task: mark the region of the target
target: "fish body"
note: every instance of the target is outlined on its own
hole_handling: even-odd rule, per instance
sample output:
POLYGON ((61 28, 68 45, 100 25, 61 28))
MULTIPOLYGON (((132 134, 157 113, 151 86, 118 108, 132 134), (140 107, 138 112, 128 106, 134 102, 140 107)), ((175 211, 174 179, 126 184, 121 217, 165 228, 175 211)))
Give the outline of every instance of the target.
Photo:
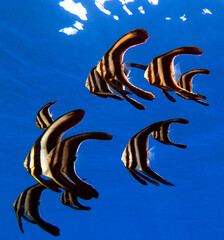
POLYGON ((166 91, 173 91, 177 93, 177 92, 190 98, 196 100, 205 99, 205 96, 187 91, 186 89, 182 88, 175 82, 173 68, 173 62, 175 57, 182 54, 186 54, 201 55, 203 52, 198 48, 193 46, 189 46, 187 47, 183 47, 172 50, 162 55, 155 57, 150 64, 146 70, 144 76, 148 81, 150 84, 159 88, 166 91))
POLYGON ((35 224, 39 225, 42 229, 55 236, 61 235, 59 234, 60 230, 55 226, 45 221, 40 217, 39 210, 40 199, 42 192, 47 188, 41 184, 37 184, 32 186, 28 188, 20 194, 20 195, 16 200, 13 205, 14 211, 15 211, 18 222, 19 227, 22 233, 23 232, 24 234, 24 230, 23 230, 21 218, 23 218, 29 222, 35 224))
POLYGON ((169 127, 172 122, 176 122, 184 124, 188 123, 188 121, 184 119, 170 119, 172 120, 163 121, 155 123, 145 128, 133 136, 128 143, 122 155, 122 160, 125 166, 131 175, 138 181, 143 185, 147 185, 147 181, 153 184, 158 186, 159 184, 158 182, 168 185, 173 186, 173 184, 169 182, 156 173, 151 170, 150 168, 148 146, 148 142, 149 136, 151 133, 155 140, 168 145, 173 145, 179 147, 185 148, 187 146, 180 144, 178 144, 171 142, 168 136, 168 131, 169 127))
MULTIPOLYGON (((196 74, 206 74, 206 75, 210 74, 210 71, 206 69, 194 69, 196 70, 192 70, 185 73, 180 76, 177 81, 177 85, 186 90, 192 93, 192 89, 193 87, 192 83, 193 79, 196 74)), ((185 99, 191 100, 191 98, 187 95, 183 93, 179 92, 176 93, 176 94, 185 99)), ((195 99, 193 99, 193 100, 206 106, 210 105, 209 104, 199 100, 195 99)))
POLYGON ((87 78, 86 82, 86 86, 92 94, 97 96, 99 97, 106 98, 111 97, 119 100, 123 100, 124 99, 117 94, 111 91, 107 84, 101 76, 96 70, 96 67, 94 67, 90 72, 87 78))
POLYGON ((36 141, 27 156, 25 160, 24 165, 28 172, 38 181, 45 186, 56 192, 61 192, 57 187, 57 185, 42 178, 41 175, 43 175, 47 177, 52 178, 52 174, 50 170, 49 165, 48 155, 53 148, 59 143, 63 134, 68 130, 73 127, 81 121, 84 116, 85 111, 78 109, 65 114, 60 117, 53 122, 43 133, 36 141))
POLYGON ((111 140, 112 136, 109 134, 101 132, 88 132, 90 133, 85 133, 73 136, 62 140, 50 153, 48 157, 49 162, 49 166, 51 170, 52 174, 52 179, 60 186, 64 189, 72 193, 74 192, 80 197, 87 200, 93 197, 98 198, 99 194, 93 187, 85 182, 80 178, 79 178, 74 169, 74 163, 76 159, 76 155, 79 148, 82 142, 89 139, 106 140, 111 140))
MULTIPOLYGON (((144 99, 150 100, 154 99, 154 95, 139 88, 133 85, 128 81, 127 77, 124 72, 123 59, 124 53, 130 48, 135 46, 146 42, 149 37, 147 32, 143 29, 137 29, 127 33, 114 43, 114 45, 108 50, 100 61, 96 68, 99 73, 105 80, 112 89, 115 86, 114 81, 118 81, 132 92, 138 96, 144 99)), ((117 91, 121 89, 116 89, 117 91)))

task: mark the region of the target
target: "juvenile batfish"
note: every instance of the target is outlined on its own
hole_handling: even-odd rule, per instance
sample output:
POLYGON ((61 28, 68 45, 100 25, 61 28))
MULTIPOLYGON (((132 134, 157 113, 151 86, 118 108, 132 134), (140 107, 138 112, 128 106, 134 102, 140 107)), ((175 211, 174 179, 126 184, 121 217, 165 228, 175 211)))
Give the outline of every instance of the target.
MULTIPOLYGON (((109 82, 104 80, 101 76, 96 70, 95 66, 90 72, 86 82, 86 86, 92 94, 100 97, 105 98, 111 97, 119 100, 123 100, 125 99, 135 107, 139 109, 145 109, 145 107, 141 104, 135 100, 129 97, 128 94, 132 94, 126 90, 125 91, 125 86, 118 81, 116 80, 109 81, 109 82), (112 92, 111 89, 121 94, 121 96, 120 96, 116 93, 112 92)), ((129 72, 128 72, 126 68, 124 66, 124 74, 127 76, 129 72)))
POLYGON ((48 157, 50 169, 51 170, 52 178, 59 186, 68 191, 72 193, 74 192, 80 197, 87 200, 93 197, 98 198, 99 194, 93 187, 85 182, 80 178, 78 176, 75 172, 74 163, 76 159, 76 155, 81 143, 86 140, 92 139, 101 140, 112 140, 112 135, 106 133, 100 132, 88 132, 90 133, 85 133, 77 135, 64 139, 50 152, 48 157))
POLYGON ((53 181, 48 181, 42 178, 41 175, 52 178, 52 174, 50 170, 49 165, 48 155, 53 148, 59 143, 63 134, 71 128, 78 124, 83 118, 85 113, 82 109, 78 109, 65 114, 60 117, 53 122, 43 133, 36 141, 27 156, 25 160, 24 165, 28 172, 39 182, 43 185, 52 190, 57 192, 61 192, 53 181))
POLYGON ((111 97, 119 100, 123 100, 123 98, 119 96, 119 95, 115 93, 110 90, 107 84, 104 80, 96 70, 96 67, 94 67, 90 72, 87 78, 86 82, 86 86, 92 94, 97 96, 99 97, 106 98, 111 97))
POLYGON ((203 53, 199 48, 191 46, 187 46, 189 47, 183 47, 175 49, 164 54, 156 57, 152 61, 146 70, 145 73, 144 77, 147 79, 150 84, 159 88, 166 91, 174 91, 186 96, 190 99, 195 100, 206 99, 206 97, 202 95, 190 92, 183 88, 177 85, 173 76, 173 62, 175 57, 182 54, 187 54, 200 55, 203 53))
POLYGON ((22 225, 21 217, 25 219, 27 221, 31 223, 36 224, 42 228, 42 229, 55 236, 58 236, 60 231, 57 227, 43 220, 40 216, 38 208, 40 203, 40 198, 43 191, 46 187, 38 183, 38 184, 32 186, 28 188, 20 194, 20 195, 16 200, 13 205, 13 207, 17 217, 18 223, 20 229, 24 234, 24 231, 22 225))
POLYGON ((49 110, 50 106, 51 106, 58 101, 56 100, 57 101, 47 103, 46 105, 39 110, 37 114, 35 123, 37 127, 42 128, 40 129, 45 129, 51 125, 54 121, 52 118, 52 117, 49 110))
POLYGON ((184 145, 171 143, 168 137, 168 130, 170 123, 174 122, 183 123, 188 123, 188 121, 184 119, 170 119, 172 120, 163 121, 155 123, 145 128, 136 134, 131 138, 124 151, 122 155, 122 160, 125 166, 131 175, 138 181, 143 185, 147 185, 147 181, 153 184, 158 186, 159 184, 158 182, 162 183, 166 185, 173 186, 173 184, 169 182, 156 173, 151 170, 150 165, 149 159, 148 142, 149 136, 151 133, 156 140, 169 145, 174 145, 180 147, 184 147, 184 145), (141 174, 144 173, 145 175, 141 174))
MULTIPOLYGON (((210 74, 210 71, 206 69, 195 69, 197 70, 192 70, 187 72, 180 76, 180 77, 177 81, 178 86, 179 86, 184 89, 185 89, 190 92, 192 92, 192 86, 193 88, 192 81, 193 79, 196 74, 206 74, 206 75, 210 74)), ((187 95, 177 92, 176 94, 183 98, 191 100, 190 99, 187 95)), ((197 102, 206 106, 210 105, 209 104, 202 101, 195 99, 191 99, 197 102)))
MULTIPOLYGON (((140 97, 147 100, 154 100, 154 95, 139 88, 130 83, 125 75, 124 71, 123 60, 124 53, 130 48, 135 46, 146 42, 149 37, 147 31, 143 29, 137 29, 127 33, 118 40, 115 43, 105 54, 97 66, 97 70, 107 83, 110 87, 115 88, 114 80, 119 82, 135 94, 140 97), (113 83, 111 86, 111 82, 113 83)), ((117 91, 121 89, 115 89, 117 91)))

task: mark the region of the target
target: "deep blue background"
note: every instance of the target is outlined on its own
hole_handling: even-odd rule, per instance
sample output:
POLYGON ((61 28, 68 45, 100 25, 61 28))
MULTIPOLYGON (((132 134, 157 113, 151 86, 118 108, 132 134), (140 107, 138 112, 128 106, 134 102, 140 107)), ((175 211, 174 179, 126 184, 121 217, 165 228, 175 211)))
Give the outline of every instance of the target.
POLYGON ((53 237, 38 227, 23 221, 25 234, 20 233, 12 205, 19 194, 28 187, 36 183, 23 166, 24 160, 31 147, 42 131, 35 126, 35 117, 38 110, 49 101, 59 100, 51 109, 54 119, 71 110, 81 108, 87 111, 83 121, 64 136, 69 136, 79 133, 91 131, 106 131, 114 136, 112 141, 87 141, 81 146, 76 166, 76 171, 99 191, 100 198, 81 202, 92 207, 92 211, 75 211, 59 203, 60 195, 45 189, 41 198, 40 211, 42 218, 61 228, 61 235, 58 239, 156 239, 223 239, 224 233, 223 221, 224 207, 223 175, 224 171, 223 146, 223 93, 224 89, 223 78, 223 66, 224 62, 223 51, 223 1, 214 0, 180 1, 161 0, 158 6, 150 5, 146 0, 128 4, 128 8, 133 12, 132 16, 127 15, 118 1, 106 2, 105 7, 120 18, 118 22, 111 16, 107 16, 96 7, 93 1, 82 1, 83 6, 87 9, 87 21, 83 21, 63 9, 56 0, 2 1, 0 11, 0 30, 1 116, 0 172, 1 176, 1 239, 53 239, 53 237), (197 46, 205 52, 202 56, 179 56, 174 63, 180 63, 182 73, 197 68, 211 69, 211 76, 199 75, 194 78, 194 92, 207 96, 208 107, 176 97, 177 103, 172 103, 165 98, 161 91, 149 85, 145 79, 141 70, 132 69, 130 81, 139 87, 152 92, 157 98, 151 102, 136 98, 146 106, 146 111, 139 111, 125 101, 99 98, 90 94, 85 84, 90 69, 95 66, 109 47, 120 37, 127 32, 137 28, 145 28, 151 36, 146 43, 129 50, 125 55, 125 61, 142 63, 148 65, 154 57, 181 46, 197 46), (156 187, 152 185, 142 186, 128 173, 121 161, 121 155, 130 138, 137 132, 154 122, 178 117, 185 118, 191 122, 187 125, 172 124, 169 137, 175 142, 187 144, 187 150, 161 144, 150 138, 149 147, 153 146, 151 168, 176 186, 171 188, 164 186, 156 187), (59 32, 62 28, 71 26, 77 20, 84 24, 84 29, 71 37, 59 32), (210 15, 202 15, 202 8, 207 8, 214 14, 210 15), (147 14, 141 15, 137 8, 142 4, 147 14), (182 21, 179 17, 186 13, 187 21, 182 21), (166 21, 164 17, 171 17, 171 21, 166 21))

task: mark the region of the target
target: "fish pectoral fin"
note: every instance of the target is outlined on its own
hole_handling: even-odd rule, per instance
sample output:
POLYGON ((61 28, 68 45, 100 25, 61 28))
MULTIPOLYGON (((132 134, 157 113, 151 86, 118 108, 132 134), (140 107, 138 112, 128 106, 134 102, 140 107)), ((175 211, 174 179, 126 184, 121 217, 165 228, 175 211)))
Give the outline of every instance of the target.
POLYGON ((131 169, 126 167, 126 168, 131 175, 140 183, 143 185, 147 185, 147 182, 145 181, 137 175, 135 170, 131 169))
POLYGON ((105 98, 111 97, 112 98, 119 100, 124 100, 124 99, 115 93, 110 93, 104 92, 106 93, 102 92, 94 92, 93 94, 100 97, 105 98))
POLYGON ((23 216, 22 214, 22 218, 28 222, 34 224, 36 224, 36 222, 28 216, 24 214, 23 216))
POLYGON ((77 195, 69 192, 67 191, 65 191, 62 195, 60 200, 62 203, 63 204, 76 210, 89 210, 92 208, 83 205, 79 203, 77 195))
POLYGON ((176 102, 176 101, 166 90, 162 89, 163 94, 172 102, 176 102))
POLYGON ((205 106, 209 106, 209 104, 205 102, 198 100, 195 101, 205 106))
POLYGON ((133 67, 141 69, 145 71, 146 70, 148 66, 140 64, 132 63, 127 63, 128 68, 129 67, 133 67))
POLYGON ((156 186, 157 186, 161 185, 157 182, 149 178, 138 171, 136 170, 132 170, 135 171, 136 174, 144 179, 150 183, 156 186))
POLYGON ((142 172, 151 178, 152 178, 161 183, 169 186, 173 186, 175 185, 171 183, 166 180, 156 173, 149 169, 144 169, 142 172))

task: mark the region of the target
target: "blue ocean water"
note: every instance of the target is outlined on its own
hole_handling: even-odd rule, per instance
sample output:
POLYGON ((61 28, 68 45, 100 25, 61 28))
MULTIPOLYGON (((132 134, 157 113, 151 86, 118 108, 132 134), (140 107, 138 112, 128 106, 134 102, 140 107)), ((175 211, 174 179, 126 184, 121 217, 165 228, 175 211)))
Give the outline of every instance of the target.
POLYGON ((102 5, 110 14, 99 9, 93 1, 80 0, 82 7, 78 11, 85 9, 84 17, 70 12, 61 6, 58 0, 3 1, 0 10, 1 93, 1 142, 0 147, 1 159, 0 163, 1 175, 1 231, 3 239, 51 239, 55 238, 37 226, 23 220, 24 235, 20 232, 12 205, 18 196, 27 188, 36 183, 23 166, 24 159, 32 146, 43 131, 34 126, 37 111, 48 102, 58 100, 50 109, 54 119, 69 111, 76 109, 85 109, 85 117, 81 123, 67 132, 65 136, 94 131, 108 132, 114 136, 112 141, 89 140, 83 143, 79 150, 76 167, 79 176, 85 179, 97 189, 100 195, 98 199, 92 199, 88 201, 80 200, 81 203, 91 207, 91 211, 76 211, 61 204, 59 194, 46 189, 41 196, 39 209, 42 219, 61 228, 59 239, 77 238, 82 239, 168 239, 223 239, 224 231, 223 225, 224 203, 223 178, 224 167, 223 150, 224 135, 223 128, 223 96, 222 67, 224 62, 223 51, 223 2, 215 0, 179 1, 160 0, 156 6, 145 0, 123 3, 129 1, 101 1, 102 5), (173 103, 167 100, 160 90, 148 84, 141 70, 133 69, 129 79, 133 84, 153 93, 156 97, 152 102, 135 97, 147 108, 143 111, 136 109, 126 101, 99 98, 91 94, 85 86, 85 82, 90 70, 98 63, 104 54, 118 38, 129 31, 138 28, 146 29, 150 37, 147 42, 127 51, 124 60, 128 62, 136 62, 148 65, 153 58, 178 47, 187 46, 196 46, 203 50, 203 56, 179 56, 175 61, 180 67, 182 73, 195 68, 203 68, 211 70, 211 75, 202 75, 195 77, 193 91, 207 96, 208 107, 177 97, 177 102, 173 103), (162 144, 150 138, 148 148, 152 148, 151 169, 176 185, 173 187, 148 185, 144 187, 134 179, 125 168, 121 160, 121 155, 129 140, 138 131, 155 122, 172 118, 186 118, 191 122, 187 125, 173 124, 170 130, 170 138, 175 142, 186 144, 188 149, 180 149, 162 144), (82 31, 73 26, 76 21, 82 24, 82 31), (145 10, 143 14, 139 9, 140 5, 145 10), (129 8, 129 15, 122 6, 129 8), (210 13, 203 13, 203 9, 208 9, 210 13))

